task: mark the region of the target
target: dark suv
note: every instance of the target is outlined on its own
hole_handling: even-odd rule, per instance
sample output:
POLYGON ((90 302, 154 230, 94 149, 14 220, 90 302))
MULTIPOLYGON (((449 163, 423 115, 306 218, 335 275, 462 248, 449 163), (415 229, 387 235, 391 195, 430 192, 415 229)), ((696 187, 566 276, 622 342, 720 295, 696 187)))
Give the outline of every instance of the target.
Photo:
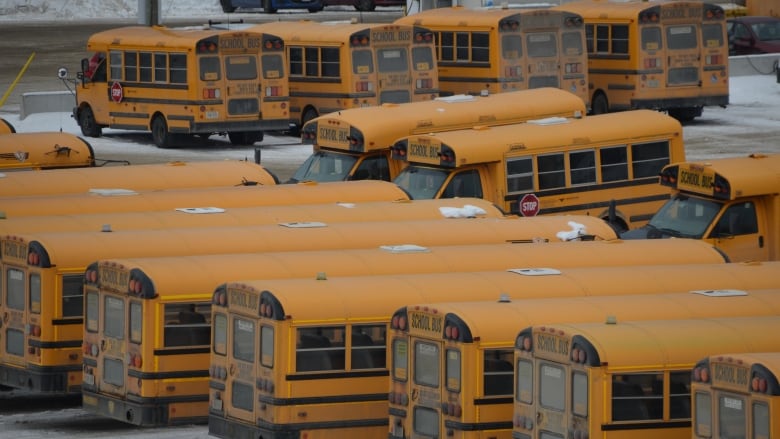
POLYGON ((764 16, 741 16, 727 19, 727 29, 729 40, 729 55, 740 55, 770 53, 776 53, 780 52, 780 19, 774 17, 764 16))

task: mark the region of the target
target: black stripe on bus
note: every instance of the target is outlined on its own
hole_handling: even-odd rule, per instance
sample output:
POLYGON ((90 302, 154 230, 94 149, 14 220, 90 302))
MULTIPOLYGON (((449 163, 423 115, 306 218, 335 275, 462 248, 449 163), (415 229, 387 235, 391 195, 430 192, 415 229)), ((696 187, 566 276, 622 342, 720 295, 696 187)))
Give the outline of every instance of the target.
POLYGON ((127 374, 129 377, 138 378, 146 380, 169 379, 192 378, 201 378, 209 376, 208 370, 177 371, 165 372, 145 372, 132 369, 128 369, 127 374))
POLYGON ((51 324, 57 326, 61 325, 65 326, 66 325, 82 325, 84 321, 82 316, 77 318, 59 319, 53 319, 51 324))
POLYGON ((74 348, 81 347, 84 341, 80 340, 70 340, 51 342, 47 342, 39 340, 29 339, 28 344, 29 346, 38 348, 43 349, 51 349, 74 348))
POLYGON ((147 119, 151 116, 147 113, 138 113, 116 112, 109 112, 109 116, 111 117, 122 118, 130 118, 147 119))
POLYGON ((389 370, 378 370, 355 371, 345 372, 326 372, 288 375, 284 378, 288 381, 306 381, 310 380, 333 379, 350 378, 373 377, 389 376, 389 370))
POLYGON ((611 83, 607 84, 607 89, 610 90, 628 91, 632 91, 636 89, 635 85, 631 84, 620 84, 611 83))
POLYGON ((463 76, 459 77, 441 77, 440 75, 439 80, 440 84, 443 83, 490 83, 488 84, 497 83, 513 83, 520 84, 526 82, 522 79, 498 78, 467 77, 463 76))
MULTIPOLYGON (((555 208, 540 209, 539 215, 556 214, 583 209, 608 208, 611 202, 607 201, 605 202, 597 202, 577 205, 555 208)), ((656 196, 640 197, 617 200, 615 200, 616 207, 617 206, 632 204, 637 204, 652 201, 660 201, 669 199, 671 195, 658 195, 656 196)))
POLYGON ((279 398, 274 397, 261 394, 258 398, 258 402, 279 406, 310 405, 344 403, 375 402, 379 401, 386 402, 388 397, 386 392, 376 394, 360 394, 342 395, 315 397, 279 398))
POLYGON ((125 88, 151 89, 164 90, 188 90, 190 86, 186 83, 180 84, 170 84, 139 82, 122 82, 122 87, 125 88))
POLYGON ((339 99, 349 99, 372 98, 376 98, 377 96, 374 92, 356 93, 338 93, 316 92, 291 92, 290 95, 291 98, 316 98, 339 99))
POLYGON ((51 375, 60 373, 63 374, 67 374, 68 372, 79 371, 83 370, 81 364, 66 365, 50 366, 42 366, 33 364, 29 364, 25 367, 27 372, 32 375, 38 374, 39 375, 51 375))
POLYGON ((182 121, 193 122, 195 118, 193 116, 185 115, 181 115, 171 114, 166 117, 170 120, 180 120, 182 121))
MULTIPOLYGON (((156 396, 154 397, 140 397, 137 395, 127 393, 126 398, 128 402, 139 404, 151 404, 155 406, 159 406, 165 404, 170 404, 180 402, 203 402, 208 401, 210 395, 206 394, 187 395, 163 397, 156 396)), ((98 395, 98 397, 103 397, 103 395, 98 395)))
POLYGON ((512 421, 502 422, 469 423, 465 423, 449 420, 445 420, 444 424, 445 428, 449 428, 460 431, 471 431, 494 430, 502 429, 503 430, 512 430, 513 426, 512 421))
POLYGON ((371 419, 349 420, 321 422, 293 423, 285 423, 281 424, 269 423, 261 420, 257 420, 256 426, 261 429, 276 432, 285 433, 285 437, 298 437, 292 434, 300 430, 326 430, 361 427, 384 426, 388 426, 389 422, 388 418, 380 418, 376 419, 371 419))
POLYGON ((183 355, 190 354, 201 354, 206 353, 207 355, 210 351, 210 347, 178 347, 174 348, 155 349, 152 355, 159 356, 183 355))
POLYGON ((512 396, 505 396, 507 397, 487 398, 478 398, 474 399, 474 405, 490 405, 505 404, 509 404, 513 403, 512 396))
POLYGON ((601 424, 601 431, 614 431, 637 430, 656 429, 679 428, 690 428, 692 424, 690 420, 685 421, 671 421, 665 422, 661 421, 655 422, 649 422, 626 424, 601 424))
POLYGON ((151 104, 182 106, 200 106, 223 105, 226 103, 222 100, 193 100, 171 99, 149 98, 125 98, 121 101, 124 103, 151 104))

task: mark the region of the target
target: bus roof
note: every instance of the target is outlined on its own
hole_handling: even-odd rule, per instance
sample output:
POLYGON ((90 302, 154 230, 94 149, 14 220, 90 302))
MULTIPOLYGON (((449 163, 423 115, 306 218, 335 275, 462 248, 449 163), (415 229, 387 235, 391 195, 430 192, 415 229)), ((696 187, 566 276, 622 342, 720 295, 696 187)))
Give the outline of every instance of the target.
POLYGON ((351 35, 357 32, 363 32, 386 29, 400 29, 409 25, 390 23, 356 23, 334 22, 321 22, 306 20, 281 22, 280 21, 261 23, 245 28, 257 32, 269 32, 279 36, 284 39, 286 45, 294 45, 301 42, 309 42, 319 45, 328 43, 347 44, 351 35))
MULTIPOLYGON (((585 105, 581 98, 570 92, 556 88, 546 87, 541 88, 499 93, 486 96, 459 95, 437 98, 433 100, 348 109, 319 116, 306 124, 303 129, 322 126, 342 130, 355 129, 364 136, 363 143, 365 151, 388 148, 392 147, 394 141, 403 136, 427 133, 443 130, 466 129, 478 125, 497 125, 521 122, 531 118, 535 119, 557 116, 580 117, 586 114, 585 105), (386 123, 390 119, 394 123, 386 123)), ((339 143, 325 142, 318 139, 322 147, 339 147, 339 143)), ((345 144, 344 149, 349 148, 349 144, 345 144)))
POLYGON ((410 24, 426 27, 443 26, 458 27, 463 20, 467 20, 469 28, 473 29, 478 27, 495 28, 501 20, 507 19, 520 21, 524 17, 539 15, 560 15, 569 11, 559 11, 545 8, 541 9, 534 8, 530 9, 504 8, 469 8, 462 6, 453 6, 451 7, 429 9, 410 15, 403 16, 396 20, 395 23, 410 24))
POLYGON ((780 315, 780 289, 758 289, 754 290, 716 290, 711 294, 703 294, 699 291, 681 292, 668 292, 646 295, 588 296, 559 298, 499 299, 489 301, 437 302, 407 306, 398 311, 428 309, 446 318, 451 315, 456 320, 464 323, 460 330, 467 329, 469 338, 464 336, 464 341, 477 340, 484 344, 503 342, 513 344, 518 331, 537 322, 546 322, 552 317, 557 322, 605 321, 609 317, 617 318, 617 322, 646 319, 649 315, 656 319, 692 319, 702 317, 731 317, 761 315, 780 315), (649 308, 658 311, 651 315, 647 312, 649 308))
MULTIPOLYGON (((394 183, 378 180, 361 180, 346 182, 309 182, 293 184, 244 186, 215 186, 199 188, 168 189, 156 191, 143 191, 139 192, 115 186, 108 190, 97 190, 93 188, 77 193, 52 196, 28 196, 0 197, 0 209, 6 218, 60 214, 108 213, 140 211, 155 211, 186 207, 210 205, 223 208, 291 204, 319 204, 329 202, 353 202, 387 200, 408 200, 409 196, 394 183)), ((4 183, 0 177, 0 188, 4 183)))
POLYGON ((33 196, 48 196, 72 193, 86 193, 92 190, 102 188, 119 188, 135 190, 157 190, 179 188, 192 188, 218 186, 234 186, 252 182, 263 185, 275 185, 277 179, 266 168, 251 162, 236 160, 221 160, 198 162, 172 162, 161 164, 149 164, 48 170, 45 174, 21 172, 0 174, 0 197, 33 196))
POLYGON ((615 231, 603 220, 588 216, 546 216, 519 219, 515 218, 440 219, 432 220, 384 221, 344 223, 282 223, 270 225, 168 229, 59 232, 11 235, 2 236, 7 243, 14 242, 21 247, 28 246, 41 255, 41 266, 79 267, 103 258, 184 255, 190 254, 247 253, 267 251, 296 251, 314 249, 367 248, 382 245, 412 242, 423 245, 502 243, 515 241, 528 242, 538 238, 555 239, 559 232, 570 229, 569 222, 576 221, 586 226, 588 232, 605 239, 616 239, 615 231))
POLYGON ((165 47, 170 49, 193 50, 196 43, 202 39, 222 35, 246 34, 246 31, 239 30, 211 29, 205 29, 201 27, 171 28, 163 26, 126 26, 102 31, 91 35, 87 42, 87 49, 91 51, 105 51, 109 46, 124 45, 153 48, 158 47, 165 47))
POLYGON ((418 143, 419 140, 431 142, 438 142, 449 147, 454 153, 456 166, 499 161, 508 153, 513 151, 530 153, 548 148, 593 143, 600 143, 606 146, 612 141, 626 140, 625 126, 635 127, 631 130, 630 138, 658 138, 669 136, 682 138, 682 126, 676 119, 662 113, 651 110, 633 110, 628 111, 575 118, 555 118, 494 127, 480 126, 470 129, 442 132, 425 135, 413 135, 398 140, 418 143))
MULTIPOLYGON (((703 170, 710 174, 714 173, 716 183, 721 179, 728 182, 729 193, 724 195, 731 199, 761 195, 776 194, 780 193, 780 154, 752 154, 748 156, 714 159, 703 161, 696 161, 676 163, 665 166, 662 171, 662 175, 674 175, 679 176, 679 169, 695 169, 699 171, 703 170)), ((713 194, 710 188, 709 195, 713 194)), ((690 191, 696 193, 699 191, 690 191)))
POLYGON ((663 0, 656 0, 652 2, 640 1, 612 1, 583 0, 565 3, 558 6, 555 6, 551 9, 573 12, 581 15, 586 21, 595 19, 602 20, 612 20, 616 19, 633 20, 637 18, 642 12, 656 8, 699 8, 706 7, 708 10, 719 9, 722 14, 723 10, 719 5, 697 1, 663 0))
POLYGON ((95 166, 95 155, 92 146, 83 138, 70 133, 53 131, 54 132, 36 132, 5 134, 0 134, 0 169, 6 168, 11 169, 41 169, 95 166))
POLYGON ((390 245, 371 248, 242 253, 104 259, 97 262, 102 265, 121 267, 128 271, 138 269, 151 280, 158 293, 165 294, 176 291, 195 292, 207 286, 210 291, 218 283, 230 279, 239 279, 251 275, 265 279, 288 278, 314 278, 318 272, 331 276, 357 276, 424 273, 441 273, 463 271, 495 270, 553 264, 559 267, 650 264, 720 263, 719 254, 713 247, 700 240, 674 240, 592 241, 570 245, 564 242, 517 244, 483 244, 427 246, 405 245, 390 245))
MULTIPOLYGON (((605 367, 613 372, 636 371, 638 367, 658 368, 663 366, 690 369, 697 361, 713 352, 724 351, 775 351, 780 344, 780 340, 764 335, 773 332, 780 326, 780 316, 752 316, 674 320, 620 321, 613 323, 577 323, 544 325, 548 331, 563 332, 566 336, 579 338, 594 348, 597 359, 588 354, 587 365, 605 367)), ((534 330, 540 326, 535 325, 534 330)))
POLYGON ((243 226, 292 222, 320 221, 331 222, 381 221, 419 219, 441 219, 460 216, 487 217, 502 217, 506 215, 494 204, 481 198, 460 198, 456 199, 367 201, 361 202, 340 202, 309 204, 293 204, 262 206, 232 207, 220 208, 218 203, 207 206, 181 206, 164 210, 152 211, 87 213, 81 214, 58 214, 27 217, 16 217, 0 220, 0 233, 27 233, 61 231, 95 231, 106 225, 118 230, 204 227, 219 226, 243 226))
MULTIPOLYGON (((513 299, 548 297, 572 297, 598 294, 615 296, 627 294, 626 284, 632 284, 637 294, 656 294, 660 291, 682 291, 711 288, 757 289, 778 288, 777 270, 780 266, 779 262, 756 264, 701 264, 616 267, 576 267, 560 269, 558 275, 538 275, 507 271, 407 274, 372 276, 329 277, 325 280, 310 278, 285 279, 235 280, 227 283, 227 288, 236 287, 259 294, 264 291, 270 292, 282 306, 285 315, 297 320, 314 320, 326 322, 334 318, 348 318, 360 315, 364 316, 389 315, 399 307, 412 303, 425 303, 445 301, 491 300, 505 293, 513 299), (366 300, 375 295, 378 300, 366 300)), ((513 337, 520 328, 512 328, 510 332, 513 337)), ((217 288, 223 291, 225 285, 217 288)))

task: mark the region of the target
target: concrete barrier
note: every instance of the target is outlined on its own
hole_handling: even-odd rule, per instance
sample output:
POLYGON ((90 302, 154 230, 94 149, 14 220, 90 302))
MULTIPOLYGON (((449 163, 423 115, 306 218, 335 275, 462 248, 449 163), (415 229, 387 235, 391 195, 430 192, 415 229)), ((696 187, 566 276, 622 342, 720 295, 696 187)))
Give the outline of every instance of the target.
POLYGON ((771 54, 733 56, 729 57, 729 76, 737 76, 766 75, 775 74, 777 64, 780 59, 780 53, 773 53, 771 54))
POLYGON ((51 92, 30 92, 22 94, 22 98, 19 117, 21 121, 30 114, 46 112, 64 112, 71 113, 75 104, 75 97, 70 91, 53 91, 51 92))

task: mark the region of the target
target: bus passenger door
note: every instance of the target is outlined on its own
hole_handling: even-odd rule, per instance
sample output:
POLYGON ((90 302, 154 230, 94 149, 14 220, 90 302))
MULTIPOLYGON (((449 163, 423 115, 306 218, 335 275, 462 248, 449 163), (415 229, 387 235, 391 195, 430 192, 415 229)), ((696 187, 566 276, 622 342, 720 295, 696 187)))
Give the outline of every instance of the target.
POLYGON ((88 73, 84 71, 85 77, 84 83, 78 85, 76 89, 77 93, 77 102, 80 107, 83 105, 91 107, 94 116, 97 123, 101 125, 109 125, 109 105, 112 101, 112 91, 107 78, 107 62, 104 60, 99 63, 94 72, 88 73))
POLYGON ((769 260, 769 245, 765 220, 766 216, 762 205, 753 201, 742 201, 728 205, 710 232, 710 240, 715 246, 726 253, 732 262, 737 262, 753 260, 769 260))

